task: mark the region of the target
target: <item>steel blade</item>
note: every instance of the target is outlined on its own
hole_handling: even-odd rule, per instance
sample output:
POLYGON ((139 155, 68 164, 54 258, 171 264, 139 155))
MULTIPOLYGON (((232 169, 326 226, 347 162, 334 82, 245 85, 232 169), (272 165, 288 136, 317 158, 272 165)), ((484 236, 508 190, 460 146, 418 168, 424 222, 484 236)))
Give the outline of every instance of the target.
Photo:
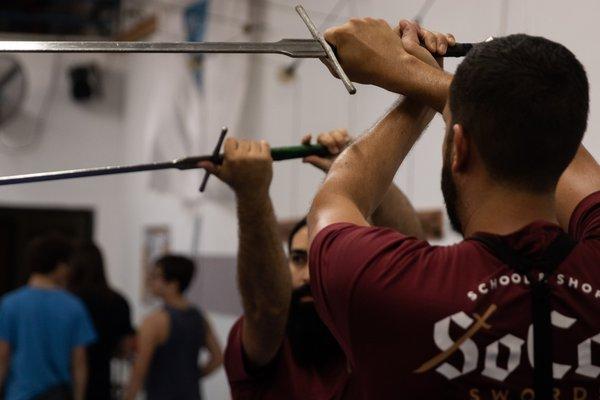
MULTIPOLYGON (((40 182, 79 178, 112 175, 147 171, 171 169, 186 170, 198 168, 198 163, 202 161, 211 161, 219 164, 223 162, 223 154, 211 155, 194 156, 163 162, 122 166, 110 166, 47 172, 8 176, 0 177, 0 186, 40 182)), ((317 155, 322 157, 330 155, 325 147, 321 145, 302 145, 296 146, 271 148, 271 155, 274 161, 281 161, 306 157, 312 155, 317 155)))
POLYGON ((282 54, 294 58, 322 58, 328 56, 319 41, 312 39, 283 39, 277 42, 150 42, 96 41, 0 41, 0 52, 17 53, 264 53, 282 54))
POLYGON ((38 173, 0 177, 0 186, 39 182, 53 181, 58 180, 110 175, 121 174, 136 172, 176 168, 173 162, 145 164, 126 166, 112 166, 81 169, 38 173))

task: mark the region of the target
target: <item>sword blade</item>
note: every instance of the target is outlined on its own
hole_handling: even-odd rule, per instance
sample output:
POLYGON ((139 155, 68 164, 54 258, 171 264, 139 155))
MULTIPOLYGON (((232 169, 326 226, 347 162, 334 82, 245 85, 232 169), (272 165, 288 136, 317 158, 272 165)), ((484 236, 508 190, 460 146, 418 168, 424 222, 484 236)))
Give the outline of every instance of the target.
POLYGON ((0 177, 0 186, 28 183, 52 181, 58 180, 110 175, 127 173, 175 168, 174 162, 165 162, 161 163, 157 163, 123 166, 112 166, 70 170, 38 173, 0 177))
MULTIPOLYGON (((197 164, 202 161, 215 161, 219 164, 223 162, 223 154, 219 154, 215 159, 214 155, 206 155, 189 157, 163 162, 122 166, 111 166, 47 172, 8 176, 0 177, 0 186, 70 179, 88 177, 112 175, 147 171, 171 169, 186 170, 198 168, 197 164)), ((313 155, 317 155, 323 157, 329 155, 327 149, 321 145, 302 145, 298 146, 271 148, 271 155, 274 161, 280 161, 301 158, 313 155)))
POLYGON ((328 56, 319 41, 312 39, 283 39, 277 42, 147 42, 81 41, 0 41, 0 52, 15 53, 142 53, 268 53, 282 54, 294 58, 322 58, 328 56))

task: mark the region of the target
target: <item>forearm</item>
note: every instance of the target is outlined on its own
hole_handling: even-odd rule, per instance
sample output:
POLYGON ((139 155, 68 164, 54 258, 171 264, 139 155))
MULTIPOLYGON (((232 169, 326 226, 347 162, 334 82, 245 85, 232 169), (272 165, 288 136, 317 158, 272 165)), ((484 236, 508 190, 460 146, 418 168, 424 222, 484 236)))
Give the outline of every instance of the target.
POLYGON ((271 200, 268 195, 244 195, 237 195, 239 227, 238 280, 244 311, 244 324, 243 335, 244 345, 250 359, 258 364, 268 362, 275 354, 283 338, 291 296, 291 279, 278 229, 277 223, 271 200))
POLYGON ((137 361, 134 365, 131 375, 129 383, 125 391, 123 398, 123 400, 135 400, 136 396, 142 390, 145 374, 145 370, 142 371, 140 366, 137 361))
POLYGON ((213 372, 222 365, 223 361, 223 355, 221 346, 212 328, 206 319, 206 348, 209 354, 209 360, 205 364, 200 367, 200 376, 205 377, 213 372))
POLYGON ((383 199, 372 215, 371 220, 375 226, 388 227, 398 231, 406 235, 424 239, 424 234, 422 226, 417 214, 409 200, 399 188, 393 183, 384 196, 383 199))
POLYGON ((222 361, 218 360, 213 357, 211 357, 211 359, 204 365, 200 367, 200 377, 204 377, 209 375, 222 365, 222 361))
POLYGON ((73 394, 74 400, 84 400, 85 398, 86 387, 88 379, 88 370, 87 365, 81 365, 74 368, 73 373, 73 394))
POLYGON ((0 362, 0 393, 2 389, 8 372, 8 363, 2 362, 0 362))
POLYGON ((10 345, 5 340, 0 340, 0 393, 1 393, 9 369, 11 356, 11 352, 10 345))
POLYGON ((407 55, 406 62, 402 63, 402 71, 390 71, 389 75, 381 86, 395 93, 401 94, 426 104, 440 113, 442 112, 447 101, 449 93, 449 88, 452 81, 453 75, 427 64, 415 57, 407 55), (409 82, 405 81, 407 73, 411 78, 409 82))
POLYGON ((364 135, 347 148, 334 163, 325 182, 319 191, 314 201, 311 216, 322 207, 334 207, 337 200, 346 199, 356 206, 358 210, 365 218, 369 218, 381 201, 389 188, 395 173, 431 118, 430 110, 414 101, 405 99, 393 108, 371 131, 364 135))

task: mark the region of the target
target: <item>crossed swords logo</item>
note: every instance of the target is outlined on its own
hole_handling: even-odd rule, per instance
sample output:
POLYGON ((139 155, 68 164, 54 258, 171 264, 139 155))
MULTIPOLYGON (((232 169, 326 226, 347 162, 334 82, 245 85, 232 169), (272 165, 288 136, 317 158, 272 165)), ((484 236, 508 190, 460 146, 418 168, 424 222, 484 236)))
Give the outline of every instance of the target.
POLYGON ((416 373, 424 373, 436 367, 442 363, 455 353, 465 341, 469 339, 482 329, 490 330, 491 326, 486 322, 497 309, 496 304, 490 305, 482 316, 476 313, 473 313, 474 321, 467 331, 447 349, 427 361, 414 371, 416 373))

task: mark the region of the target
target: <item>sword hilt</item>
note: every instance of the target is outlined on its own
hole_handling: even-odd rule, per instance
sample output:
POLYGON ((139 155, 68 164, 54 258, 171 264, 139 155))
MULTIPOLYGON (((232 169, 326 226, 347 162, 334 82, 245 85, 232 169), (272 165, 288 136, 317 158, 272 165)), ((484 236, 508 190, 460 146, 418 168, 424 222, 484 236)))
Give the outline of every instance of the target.
MULTIPOLYGON (((323 145, 299 145, 297 146, 292 146, 272 148, 271 153, 272 159, 275 161, 281 161, 302 158, 310 156, 315 156, 326 157, 332 155, 323 145)), ((219 153, 216 159, 213 155, 209 156, 194 156, 181 159, 175 161, 174 166, 180 170, 197 169, 200 162, 205 161, 210 161, 217 165, 221 165, 224 159, 224 155, 219 153)))
POLYGON ((307 27, 314 39, 320 43, 324 50, 327 56, 326 60, 343 83, 347 90, 351 95, 356 93, 356 88, 343 69, 334 51, 329 43, 325 39, 323 35, 319 31, 314 24, 303 7, 302 5, 297 5, 295 9, 307 27))
MULTIPOLYGON (((217 144, 214 149, 212 155, 209 160, 215 164, 219 163, 220 152, 223 142, 228 131, 228 127, 223 127, 220 134, 217 144)), ((200 192, 204 192, 205 189, 211 174, 209 171, 206 171, 199 189, 200 192)))
POLYGON ((473 48, 474 44, 472 43, 456 43, 452 46, 448 46, 446 53, 442 56, 445 57, 462 57, 466 56, 469 51, 473 48))
MULTIPOLYGON (((307 157, 314 155, 324 157, 332 155, 323 145, 298 145, 294 146, 280 147, 271 149, 271 156, 274 161, 280 161, 307 157)), ((201 161, 209 161, 217 165, 221 165, 224 159, 224 155, 220 151, 226 135, 228 131, 228 127, 223 127, 216 145, 211 156, 193 156, 173 161, 172 166, 180 170, 196 169, 201 161)), ((211 174, 206 170, 199 191, 204 192, 211 174)))

